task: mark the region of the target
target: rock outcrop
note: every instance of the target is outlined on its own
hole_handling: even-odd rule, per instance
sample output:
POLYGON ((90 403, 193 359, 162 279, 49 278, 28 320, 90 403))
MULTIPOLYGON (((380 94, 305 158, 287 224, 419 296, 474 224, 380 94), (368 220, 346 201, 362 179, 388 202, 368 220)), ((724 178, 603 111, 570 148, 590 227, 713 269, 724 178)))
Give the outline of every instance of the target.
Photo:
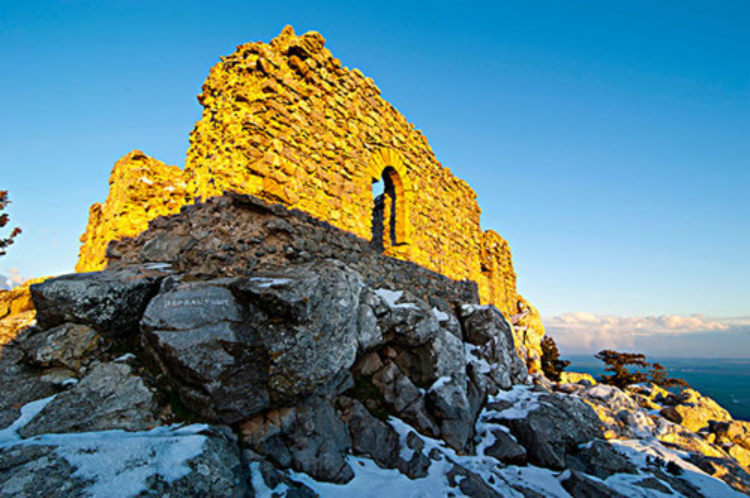
POLYGON ((581 380, 581 384, 555 384, 529 373, 519 354, 524 350, 510 321, 497 308, 472 302, 439 308, 409 290, 378 286, 340 260, 291 261, 233 276, 195 275, 151 262, 50 279, 30 288, 39 309, 39 323, 21 330, 1 351, 0 376, 5 388, 0 407, 0 494, 98 495, 118 490, 122 496, 200 494, 204 496, 324 496, 333 488, 354 495, 373 492, 371 477, 395 493, 480 496, 648 496, 652 491, 685 496, 735 496, 750 491, 748 427, 711 409, 704 419, 688 412, 712 404, 688 390, 681 398, 654 387, 636 386, 626 391, 581 380), (706 420, 698 433, 661 415, 670 406, 686 420, 706 420))

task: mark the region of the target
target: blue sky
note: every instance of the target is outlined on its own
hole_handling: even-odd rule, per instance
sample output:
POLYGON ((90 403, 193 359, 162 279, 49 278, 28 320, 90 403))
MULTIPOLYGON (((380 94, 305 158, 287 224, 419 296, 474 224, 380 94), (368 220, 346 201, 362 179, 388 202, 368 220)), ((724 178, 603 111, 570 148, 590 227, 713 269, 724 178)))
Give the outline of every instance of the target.
MULTIPOLYGON (((321 31, 334 55, 374 79, 387 99, 426 134, 439 160, 476 189, 483 212, 483 227, 497 230, 511 242, 521 291, 549 318, 580 311, 600 316, 703 315, 713 318, 750 316, 750 29, 750 1, 662 1, 328 2, 95 2, 70 0, 58 2, 3 2, 0 8, 0 93, 4 96, 0 133, 0 188, 11 190, 11 216, 25 231, 0 263, 0 274, 31 277, 72 271, 91 203, 105 200, 110 169, 116 160, 135 147, 169 164, 184 165, 189 133, 202 111, 195 98, 211 66, 242 42, 272 39, 288 23, 299 32, 321 31)), ((750 355, 750 340, 745 339, 743 354, 750 355)))

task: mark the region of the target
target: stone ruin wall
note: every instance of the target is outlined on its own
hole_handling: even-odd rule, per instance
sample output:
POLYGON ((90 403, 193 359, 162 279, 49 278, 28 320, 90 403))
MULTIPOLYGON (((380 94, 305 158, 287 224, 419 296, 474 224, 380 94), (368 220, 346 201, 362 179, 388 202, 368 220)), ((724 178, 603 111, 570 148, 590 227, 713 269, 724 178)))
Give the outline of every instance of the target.
POLYGON ((110 241, 134 236, 146 230, 149 221, 159 216, 177 213, 185 203, 185 184, 183 180, 183 171, 175 166, 170 166, 145 155, 142 151, 134 150, 116 162, 109 179, 110 191, 104 204, 95 203, 90 207, 87 231, 80 237, 81 245, 78 262, 75 268, 77 272, 95 271, 103 269, 106 263, 105 252, 110 241))
POLYGON ((203 117, 192 132, 185 173, 189 198, 208 198, 229 191, 250 194, 307 212, 367 240, 372 239, 373 181, 382 179, 384 171, 396 185, 395 245, 385 244, 385 254, 413 262, 456 280, 468 279, 478 283, 484 301, 496 303, 503 311, 511 312, 516 304, 515 283, 509 296, 505 286, 507 280, 515 280, 506 243, 494 232, 483 233, 480 226, 480 210, 474 190, 438 162, 424 135, 382 98, 376 85, 357 70, 346 69, 324 46, 323 37, 314 32, 297 37, 289 26, 271 44, 247 43, 212 68, 199 99, 204 107, 203 117))
POLYGON ((105 266, 104 252, 108 242, 143 232, 149 219, 175 213, 183 205, 231 191, 255 196, 301 210, 368 241, 372 238, 373 181, 383 179, 396 203, 386 203, 385 230, 395 241, 386 236, 384 254, 411 262, 455 280, 470 280, 477 283, 482 302, 494 304, 509 317, 528 306, 517 293, 508 243, 493 231, 482 232, 476 193, 437 161, 425 137, 383 98, 371 79, 344 67, 324 46, 324 38, 313 32, 297 37, 289 26, 269 44, 249 42, 212 68, 198 99, 205 108, 191 135, 185 171, 167 166, 136 151, 119 160, 110 179, 110 194, 105 204, 92 206, 87 231, 83 236, 78 271, 98 270, 105 266))

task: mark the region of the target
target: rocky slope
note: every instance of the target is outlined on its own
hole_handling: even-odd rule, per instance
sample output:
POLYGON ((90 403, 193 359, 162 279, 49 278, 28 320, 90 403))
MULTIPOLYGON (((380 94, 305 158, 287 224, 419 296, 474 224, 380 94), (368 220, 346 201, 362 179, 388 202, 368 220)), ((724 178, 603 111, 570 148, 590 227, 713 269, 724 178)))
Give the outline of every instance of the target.
POLYGON ((334 258, 259 269, 242 276, 198 276, 176 270, 166 263, 141 263, 98 272, 62 276, 31 286, 37 321, 3 347, 0 364, 3 392, 0 404, 0 496, 155 496, 381 496, 385 495, 474 496, 739 496, 750 491, 746 457, 750 444, 748 423, 735 421, 711 401, 690 390, 678 396, 646 384, 623 391, 581 379, 578 384, 554 384, 528 372, 517 352, 513 326, 496 308, 473 303, 439 307, 403 289, 368 284, 361 274, 334 258))

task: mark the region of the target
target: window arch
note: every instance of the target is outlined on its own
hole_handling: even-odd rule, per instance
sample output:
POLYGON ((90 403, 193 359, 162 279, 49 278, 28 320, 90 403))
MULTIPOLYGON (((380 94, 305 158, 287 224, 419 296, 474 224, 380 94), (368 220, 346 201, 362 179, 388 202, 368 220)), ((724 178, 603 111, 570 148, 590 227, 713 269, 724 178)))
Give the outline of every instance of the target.
POLYGON ((372 179, 373 185, 382 179, 383 192, 373 199, 374 205, 372 215, 372 241, 377 248, 391 254, 402 253, 411 242, 409 211, 412 193, 400 154, 388 149, 373 155, 372 166, 372 179))

